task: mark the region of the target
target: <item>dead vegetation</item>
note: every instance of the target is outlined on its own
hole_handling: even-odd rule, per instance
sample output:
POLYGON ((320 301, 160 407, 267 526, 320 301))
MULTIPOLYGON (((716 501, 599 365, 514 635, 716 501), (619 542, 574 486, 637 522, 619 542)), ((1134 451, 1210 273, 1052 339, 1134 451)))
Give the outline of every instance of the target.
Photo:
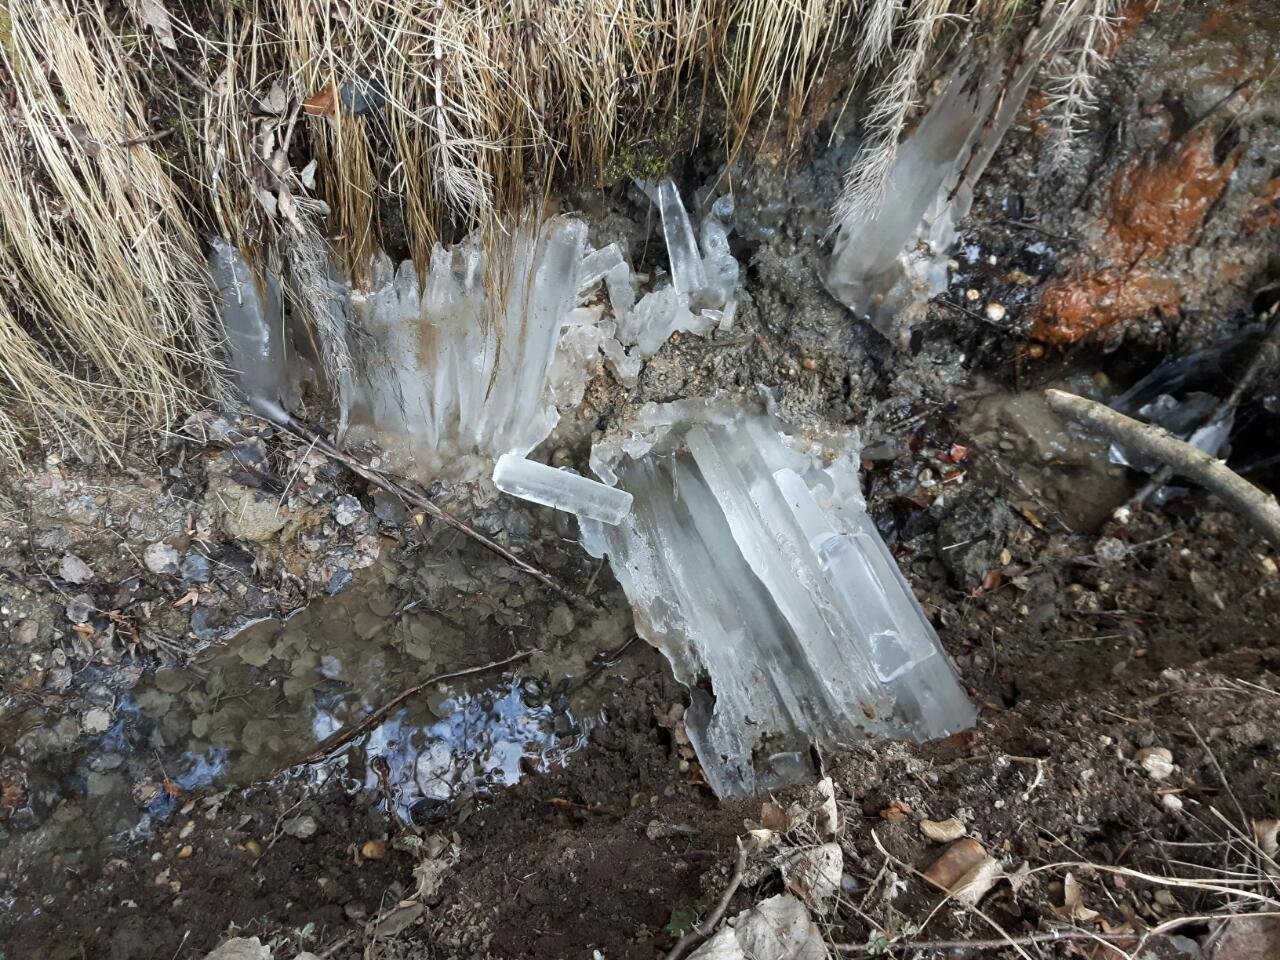
POLYGON ((327 252, 358 283, 376 250, 392 245, 425 270, 436 244, 474 230, 490 245, 506 235, 513 217, 547 199, 558 186, 653 174, 715 114, 726 157, 739 157, 749 133, 777 124, 794 149, 814 84, 830 69, 867 102, 867 147, 850 174, 843 213, 873 202, 937 59, 976 39, 992 44, 1051 11, 1061 26, 1048 41, 1075 52, 1058 100, 1077 105, 1089 96, 1088 78, 1109 21, 1110 0, 1047 0, 1038 7, 1016 0, 811 0, 782 4, 760 0, 560 0, 556 2, 219 0, 181 5, 139 0, 123 16, 103 4, 6 0, 0 66, 7 83, 0 152, 7 187, 0 198, 0 328, 6 349, 0 411, 0 449, 13 460, 26 436, 109 448, 129 429, 161 426, 199 394, 216 392, 218 341, 203 264, 201 234, 231 237, 260 269, 283 270, 295 309, 316 334, 325 363, 341 375, 346 357, 323 327, 327 252))

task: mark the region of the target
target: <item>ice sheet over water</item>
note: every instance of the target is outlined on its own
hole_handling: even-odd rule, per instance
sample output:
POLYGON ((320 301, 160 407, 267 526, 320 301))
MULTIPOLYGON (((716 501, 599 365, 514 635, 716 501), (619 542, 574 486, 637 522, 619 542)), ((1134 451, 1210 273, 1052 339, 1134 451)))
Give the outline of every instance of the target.
POLYGON ((925 738, 942 736, 971 725, 976 715, 936 635, 867 514, 857 483, 857 440, 849 434, 820 436, 785 430, 773 416, 721 402, 687 401, 643 407, 630 432, 593 449, 593 470, 634 496, 632 511, 615 527, 582 518, 583 545, 595 556, 607 556, 636 613, 637 630, 665 654, 690 692, 689 731, 711 785, 720 795, 757 793, 810 775, 810 745, 827 746, 871 736, 925 738))

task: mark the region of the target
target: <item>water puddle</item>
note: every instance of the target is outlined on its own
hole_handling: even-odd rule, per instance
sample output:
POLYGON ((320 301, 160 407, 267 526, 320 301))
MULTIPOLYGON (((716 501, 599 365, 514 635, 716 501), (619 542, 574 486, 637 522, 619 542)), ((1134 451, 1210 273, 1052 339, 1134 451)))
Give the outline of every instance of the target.
MULTIPOLYGON (((0 906, 36 860, 79 874, 89 873, 186 804, 192 795, 243 786, 281 776, 317 783, 334 776, 347 792, 376 791, 403 824, 430 825, 470 798, 481 799, 531 773, 565 764, 603 717, 598 700, 570 678, 582 675, 592 655, 625 639, 625 624, 606 616, 575 631, 571 663, 553 642, 573 624, 567 609, 546 611, 521 599, 522 581, 507 582, 507 605, 477 613, 475 593, 422 587, 423 578, 477 577, 476 566, 436 557, 430 570, 409 571, 419 582, 405 585, 406 570, 390 560, 378 564, 344 594, 317 602, 288 619, 259 621, 189 665, 145 674, 127 667, 86 678, 91 696, 109 704, 110 723, 96 733, 72 716, 50 724, 34 709, 20 726, 0 731, 0 742, 9 745, 0 772, 22 796, 0 830, 0 906), (298 765, 322 741, 430 677, 499 661, 537 646, 550 651, 511 665, 431 685, 390 713, 381 725, 337 751, 323 763, 298 765), (513 607, 547 625, 537 630, 512 614, 513 607)), ((510 579, 497 565, 487 574, 510 579)))

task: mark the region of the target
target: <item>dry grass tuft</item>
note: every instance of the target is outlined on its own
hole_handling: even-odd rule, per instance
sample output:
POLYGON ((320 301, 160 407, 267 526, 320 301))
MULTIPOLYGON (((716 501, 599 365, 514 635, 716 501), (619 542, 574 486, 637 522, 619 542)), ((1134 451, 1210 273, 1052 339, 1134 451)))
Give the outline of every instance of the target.
POLYGON ((191 370, 211 371, 215 335, 204 285, 198 240, 179 192, 150 144, 143 102, 120 43, 98 10, 75 15, 64 0, 8 0, 9 33, 0 50, 0 72, 7 88, 0 137, 0 273, 4 303, 0 310, 0 348, 3 352, 0 434, 6 453, 16 453, 21 424, 31 424, 44 438, 71 441, 81 435, 104 446, 128 425, 155 427, 173 418, 181 404, 194 400, 191 370))

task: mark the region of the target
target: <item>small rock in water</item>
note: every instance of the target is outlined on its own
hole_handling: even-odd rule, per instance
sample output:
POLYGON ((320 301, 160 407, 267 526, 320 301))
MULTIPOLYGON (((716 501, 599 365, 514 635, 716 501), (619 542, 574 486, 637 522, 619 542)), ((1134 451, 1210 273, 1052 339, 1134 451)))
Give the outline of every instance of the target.
POLYGON ((162 541, 150 544, 145 550, 143 558, 145 565, 150 572, 163 575, 177 573, 179 569, 179 555, 177 549, 162 541))
POLYGON ((325 587, 326 591, 329 595, 336 595, 349 586, 353 581, 353 575, 350 570, 343 568, 335 571, 330 577, 325 587))
POLYGON ((181 562, 180 573, 184 581, 190 583, 204 583, 210 580, 210 564, 208 559, 201 554, 192 552, 181 562))
POLYGON ((82 718, 82 725, 85 732, 92 734, 100 734, 106 732, 111 724, 111 716, 108 711, 100 707, 96 707, 87 711, 82 718))
POLYGON ((59 567, 59 576, 69 583, 80 585, 92 581, 94 574, 88 564, 76 555, 68 553, 61 559, 59 567))
POLYGON ((362 511, 358 499, 353 496, 343 494, 335 500, 332 510, 335 521, 342 526, 349 526, 357 520, 362 511))
POLYGON ((316 834, 318 826, 314 817, 304 815, 288 819, 282 825, 283 832, 297 839, 308 839, 316 834))
POLYGON ((66 604, 66 616, 72 623, 79 624, 86 623, 95 609, 95 605, 91 597, 86 594, 79 594, 66 604))

